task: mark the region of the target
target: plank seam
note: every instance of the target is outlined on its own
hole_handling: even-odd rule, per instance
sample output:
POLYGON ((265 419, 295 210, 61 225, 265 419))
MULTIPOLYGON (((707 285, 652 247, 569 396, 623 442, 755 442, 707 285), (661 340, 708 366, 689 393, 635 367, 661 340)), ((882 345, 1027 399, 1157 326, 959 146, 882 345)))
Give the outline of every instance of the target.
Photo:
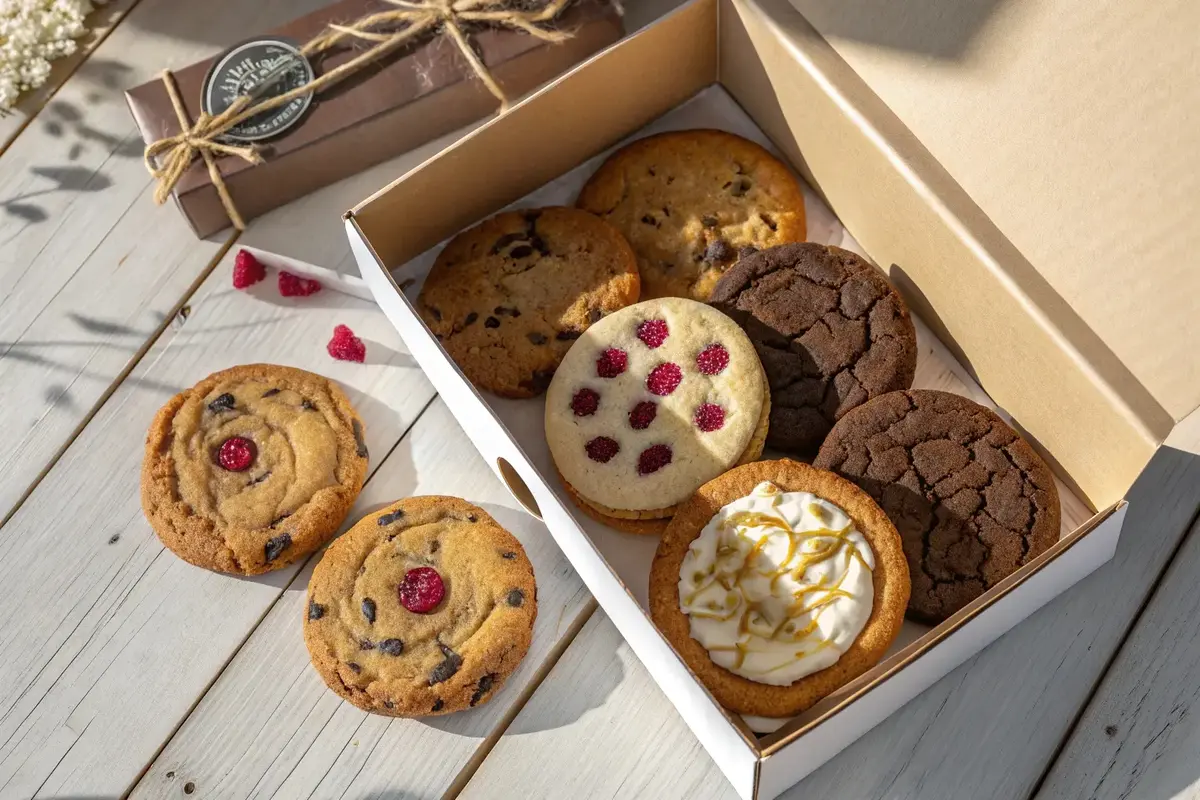
POLYGON ((1200 534, 1200 510, 1197 510, 1190 519, 1167 559, 1147 591, 1135 614, 1123 632, 1116 646, 1105 662, 1099 677, 1093 684, 1044 768, 1031 789, 1028 798, 1034 798, 1039 794, 1066 747, 1074 735, 1088 709, 1092 706, 1117 658, 1125 648, 1127 642, 1159 589, 1162 582, 1181 549, 1191 536, 1200 534))
POLYGON ((443 800, 455 800, 460 794, 518 715, 551 672, 587 622, 599 610, 598 603, 591 596, 566 633, 550 651, 529 682, 521 690, 517 700, 478 747, 452 782, 443 796, 443 800))
POLYGON ((150 333, 146 340, 132 356, 127 364, 113 379, 109 386, 93 404, 71 433, 5 515, 0 520, 0 531, 9 522, 88 425, 103 406, 108 401, 174 321, 183 306, 187 304, 240 236, 240 232, 235 231, 185 291, 179 301, 172 306, 156 329, 150 333))
MULTIPOLYGON (((324 547, 301 562, 291 579, 282 587, 274 600, 268 605, 255 623, 250 627, 240 643, 231 652, 229 656, 206 686, 197 695, 193 702, 150 757, 145 765, 132 780, 120 797, 127 798, 137 787, 159 757, 218 681, 241 650, 303 572, 312 559, 320 557, 324 552, 324 547)), ((436 392, 404 430, 384 456, 366 478, 364 486, 376 475, 381 467, 411 433, 413 429, 438 397, 436 392)))

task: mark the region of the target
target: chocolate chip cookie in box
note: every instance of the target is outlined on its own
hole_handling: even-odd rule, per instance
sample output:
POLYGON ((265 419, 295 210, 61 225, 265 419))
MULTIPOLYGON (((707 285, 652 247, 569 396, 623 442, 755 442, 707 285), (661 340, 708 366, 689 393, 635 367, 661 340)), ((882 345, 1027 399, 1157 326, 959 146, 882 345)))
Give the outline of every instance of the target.
POLYGON ((157 180, 156 202, 172 197, 198 236, 207 236, 231 224, 242 229, 246 220, 505 108, 508 103, 618 39, 624 34, 619 9, 607 0, 423 0, 402 3, 389 0, 343 0, 238 44, 215 56, 126 91, 127 101, 145 142, 147 167, 157 180))

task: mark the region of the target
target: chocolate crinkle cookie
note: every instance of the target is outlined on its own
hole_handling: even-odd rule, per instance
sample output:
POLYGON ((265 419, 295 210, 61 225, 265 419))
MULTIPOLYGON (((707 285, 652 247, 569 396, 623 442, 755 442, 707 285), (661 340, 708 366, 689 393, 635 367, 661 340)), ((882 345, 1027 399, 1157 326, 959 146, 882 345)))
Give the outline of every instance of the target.
POLYGON ((1050 468, 1018 434, 993 411, 959 395, 930 389, 887 393, 846 414, 831 431, 813 465, 835 472, 857 483, 875 499, 900 531, 912 583, 908 616, 931 624, 945 619, 1052 546, 1059 538, 1061 516, 1058 492, 1050 468))
POLYGON ((756 347, 768 380, 772 401, 768 446, 805 457, 814 453, 837 420, 872 397, 911 386, 916 367, 917 352, 915 328, 903 299, 877 269, 853 252, 813 243, 794 243, 773 247, 740 259, 718 282, 710 302, 741 324, 756 347))

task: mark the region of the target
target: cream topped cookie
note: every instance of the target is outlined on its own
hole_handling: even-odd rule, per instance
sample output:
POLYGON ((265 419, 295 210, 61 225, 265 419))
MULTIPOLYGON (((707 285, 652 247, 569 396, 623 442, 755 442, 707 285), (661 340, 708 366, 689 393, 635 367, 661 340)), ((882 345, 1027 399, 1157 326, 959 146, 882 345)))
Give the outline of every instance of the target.
POLYGON ((874 594, 872 582, 873 555, 865 538, 841 508, 809 492, 782 492, 775 484, 764 480, 751 493, 722 507, 692 542, 679 570, 679 605, 689 619, 691 636, 706 648, 713 662, 739 675, 763 683, 782 686, 834 664, 858 636, 870 615, 874 594))
POLYGON ((676 512, 662 536, 650 573, 649 604, 652 620, 690 668, 724 707, 739 713, 772 718, 796 715, 867 670, 882 658, 900 630, 910 590, 908 568, 897 529, 867 493, 837 475, 786 459, 751 463, 734 468, 700 487, 676 512))
POLYGON ((755 459, 761 451, 769 405, 763 369, 747 336, 730 318, 705 304, 679 298, 665 298, 632 305, 590 326, 565 356, 548 390, 545 417, 547 439, 557 468, 576 494, 602 512, 631 511, 662 517, 704 483, 749 456, 755 459))

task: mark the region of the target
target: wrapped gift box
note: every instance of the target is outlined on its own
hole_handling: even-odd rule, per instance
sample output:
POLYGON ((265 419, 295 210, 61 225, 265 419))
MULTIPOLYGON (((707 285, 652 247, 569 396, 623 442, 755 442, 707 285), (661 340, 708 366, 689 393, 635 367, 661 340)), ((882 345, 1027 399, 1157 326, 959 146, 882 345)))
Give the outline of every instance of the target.
MULTIPOLYGON (((294 126, 258 145, 265 162, 256 166, 237 156, 222 156, 215 162, 239 212, 246 220, 495 112, 499 102, 480 81, 451 37, 439 34, 425 37, 318 95, 294 126)), ((577 0, 557 19, 553 27, 573 34, 564 43, 548 43, 518 30, 494 28, 470 30, 470 42, 508 97, 517 98, 622 36, 620 11, 607 0, 577 0)), ((203 161, 197 158, 175 187, 174 199, 198 236, 205 237, 231 224, 203 161)), ((125 92, 128 103, 146 144, 179 133, 180 124, 162 80, 156 79, 125 92)), ((344 24, 369 14, 396 8, 377 0, 343 0, 267 33, 301 44, 322 33, 330 22, 344 24)), ((189 117, 194 121, 201 112, 201 94, 214 57, 173 72, 189 117)), ((318 76, 342 64, 369 47, 370 42, 360 41, 318 57, 313 66, 318 76)))

